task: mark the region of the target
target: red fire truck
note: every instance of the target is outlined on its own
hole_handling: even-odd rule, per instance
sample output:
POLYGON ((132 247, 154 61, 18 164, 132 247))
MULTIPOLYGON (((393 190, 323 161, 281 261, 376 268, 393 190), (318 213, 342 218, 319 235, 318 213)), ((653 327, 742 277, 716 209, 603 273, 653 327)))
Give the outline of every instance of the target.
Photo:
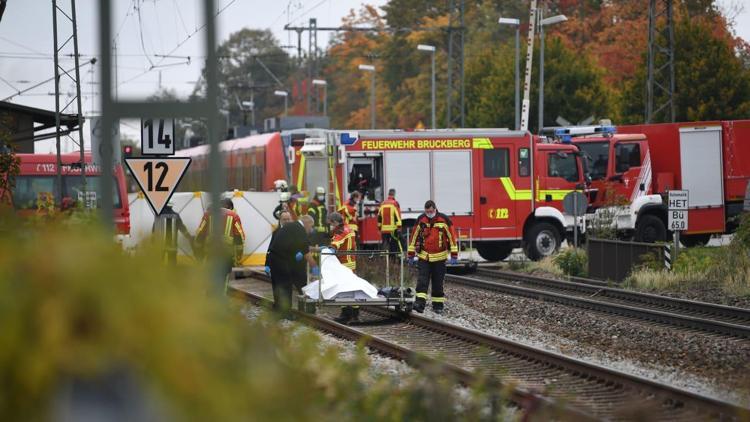
POLYGON ((353 190, 363 190, 366 196, 360 209, 361 240, 368 245, 378 244, 381 238, 376 225, 377 208, 390 188, 396 189, 405 225, 413 224, 428 199, 435 200, 440 211, 450 216, 462 239, 471 240, 483 258, 494 261, 504 259, 515 247, 523 245, 529 258, 537 259, 554 253, 573 226, 573 218, 562 213, 562 199, 570 191, 583 188, 586 179, 582 160, 577 148, 569 144, 541 144, 527 132, 493 129, 461 129, 410 132, 381 130, 350 132, 329 131, 319 138, 306 138, 300 153, 305 161, 302 181, 309 190, 322 185, 329 194, 329 205, 338 204, 337 197, 345 200, 353 190), (532 188, 531 178, 537 181, 532 188), (533 144, 534 154, 529 152, 533 144))
MULTIPOLYGON (((12 196, 13 205, 20 215, 29 215, 36 212, 39 200, 46 196, 51 198, 57 207, 65 208, 72 205, 77 201, 101 206, 101 200, 96 198, 96 193, 99 188, 101 173, 100 167, 92 164, 92 158, 89 152, 85 154, 85 167, 86 191, 85 196, 82 186, 80 155, 76 153, 61 155, 62 163, 62 204, 58 202, 57 163, 55 154, 17 154, 21 161, 20 166, 20 174, 16 177, 16 181, 12 196)), ((113 191, 114 222, 117 234, 130 234, 130 215, 123 167, 119 165, 114 168, 113 176, 114 180, 113 191)))
MULTIPOLYGON (((741 213, 750 174, 750 120, 618 126, 616 131, 603 128, 592 135, 572 138, 574 142, 588 157, 592 180, 592 188, 596 190, 591 199, 599 215, 617 202, 613 195, 625 200, 617 209, 615 224, 626 235, 633 235, 636 240, 649 242, 665 240, 669 232, 665 197, 669 190, 689 190, 688 230, 681 235, 681 241, 687 246, 706 244, 713 234, 731 233, 736 227, 736 217, 741 213)), ((562 128, 555 133, 559 136, 569 136, 584 133, 586 128, 562 128)))

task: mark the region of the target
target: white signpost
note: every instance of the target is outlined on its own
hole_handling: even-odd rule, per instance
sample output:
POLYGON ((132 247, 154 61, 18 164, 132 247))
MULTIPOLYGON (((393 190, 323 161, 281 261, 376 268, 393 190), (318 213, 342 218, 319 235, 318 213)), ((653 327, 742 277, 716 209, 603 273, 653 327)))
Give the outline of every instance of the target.
POLYGON ((141 155, 173 155, 175 151, 174 141, 175 133, 175 123, 174 119, 143 119, 141 125, 142 132, 141 141, 141 155))
POLYGON ((668 192, 668 229, 672 231, 674 235, 674 255, 673 259, 676 260, 679 249, 679 244, 680 232, 688 229, 689 190, 676 190, 668 192))

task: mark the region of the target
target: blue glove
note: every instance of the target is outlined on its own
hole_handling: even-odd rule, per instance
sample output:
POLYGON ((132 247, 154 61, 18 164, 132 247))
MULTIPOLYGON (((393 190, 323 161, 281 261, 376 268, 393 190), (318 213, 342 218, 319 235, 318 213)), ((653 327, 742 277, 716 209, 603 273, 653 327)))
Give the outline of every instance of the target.
POLYGON ((456 265, 458 264, 458 260, 456 258, 452 257, 451 257, 448 262, 449 265, 456 265))
POLYGON ((269 266, 265 266, 264 269, 265 274, 269 276, 271 275, 271 270, 269 266))
POLYGON ((311 275, 316 276, 320 276, 320 268, 317 266, 313 267, 312 267, 311 271, 311 275))
POLYGON ((295 256, 296 261, 302 261, 302 260, 304 256, 302 253, 303 252, 297 252, 297 254, 295 256))

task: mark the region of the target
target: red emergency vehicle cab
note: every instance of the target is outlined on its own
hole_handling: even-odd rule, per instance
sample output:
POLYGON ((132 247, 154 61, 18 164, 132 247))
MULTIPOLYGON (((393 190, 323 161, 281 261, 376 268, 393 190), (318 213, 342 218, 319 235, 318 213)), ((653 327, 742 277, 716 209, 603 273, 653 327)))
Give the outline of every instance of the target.
POLYGON ((396 198, 400 203, 404 227, 408 227, 423 211, 424 203, 430 198, 436 202, 438 210, 451 218, 461 240, 471 240, 483 258, 494 261, 506 258, 514 247, 523 245, 529 257, 537 259, 554 253, 573 226, 573 218, 562 213, 562 201, 565 195, 577 188, 582 188, 585 180, 584 170, 578 149, 570 144, 540 144, 527 132, 498 129, 459 129, 410 132, 390 131, 329 132, 325 138, 307 138, 301 152, 305 159, 305 181, 307 186, 322 186, 334 191, 344 200, 355 190, 364 192, 364 200, 359 209, 360 240, 367 245, 377 245, 382 240, 377 228, 377 209, 389 189, 396 189, 396 198), (533 162, 534 187, 532 192, 532 156, 530 149, 532 141, 536 143, 533 162))
MULTIPOLYGON (((101 198, 95 198, 99 190, 102 176, 100 167, 92 164, 92 159, 90 153, 85 154, 85 167, 86 195, 84 196, 80 157, 79 153, 61 154, 62 166, 62 206, 59 202, 57 176, 57 159, 55 154, 18 154, 20 161, 20 172, 17 177, 12 196, 13 205, 20 215, 29 215, 36 212, 39 200, 45 197, 53 198, 56 207, 63 208, 74 205, 78 201, 85 203, 96 203, 99 208, 101 204, 101 198)), ((116 165, 113 174, 113 195, 114 221, 117 234, 130 234, 130 217, 124 172, 121 165, 116 165)))
POLYGON ((742 210, 750 173, 750 120, 633 125, 613 127, 559 128, 555 135, 573 136, 572 141, 586 154, 592 178, 592 187, 598 192, 591 198, 595 210, 619 205, 615 223, 624 235, 633 235, 637 241, 651 242, 666 240, 669 233, 666 196, 669 190, 689 190, 688 230, 682 232, 681 241, 687 246, 707 243, 712 234, 730 233, 736 228, 737 218, 742 210))

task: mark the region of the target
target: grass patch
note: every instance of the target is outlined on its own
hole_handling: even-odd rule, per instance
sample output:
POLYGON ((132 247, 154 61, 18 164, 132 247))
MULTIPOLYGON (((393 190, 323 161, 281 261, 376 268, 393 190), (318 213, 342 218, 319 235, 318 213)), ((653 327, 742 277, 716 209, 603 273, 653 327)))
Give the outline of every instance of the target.
POLYGON ((750 296, 750 249, 736 242, 724 247, 696 247, 681 250, 671 272, 653 265, 645 265, 633 271, 625 281, 626 287, 656 291, 666 290, 679 291, 684 291, 696 289, 715 289, 724 294, 735 296, 750 296))

